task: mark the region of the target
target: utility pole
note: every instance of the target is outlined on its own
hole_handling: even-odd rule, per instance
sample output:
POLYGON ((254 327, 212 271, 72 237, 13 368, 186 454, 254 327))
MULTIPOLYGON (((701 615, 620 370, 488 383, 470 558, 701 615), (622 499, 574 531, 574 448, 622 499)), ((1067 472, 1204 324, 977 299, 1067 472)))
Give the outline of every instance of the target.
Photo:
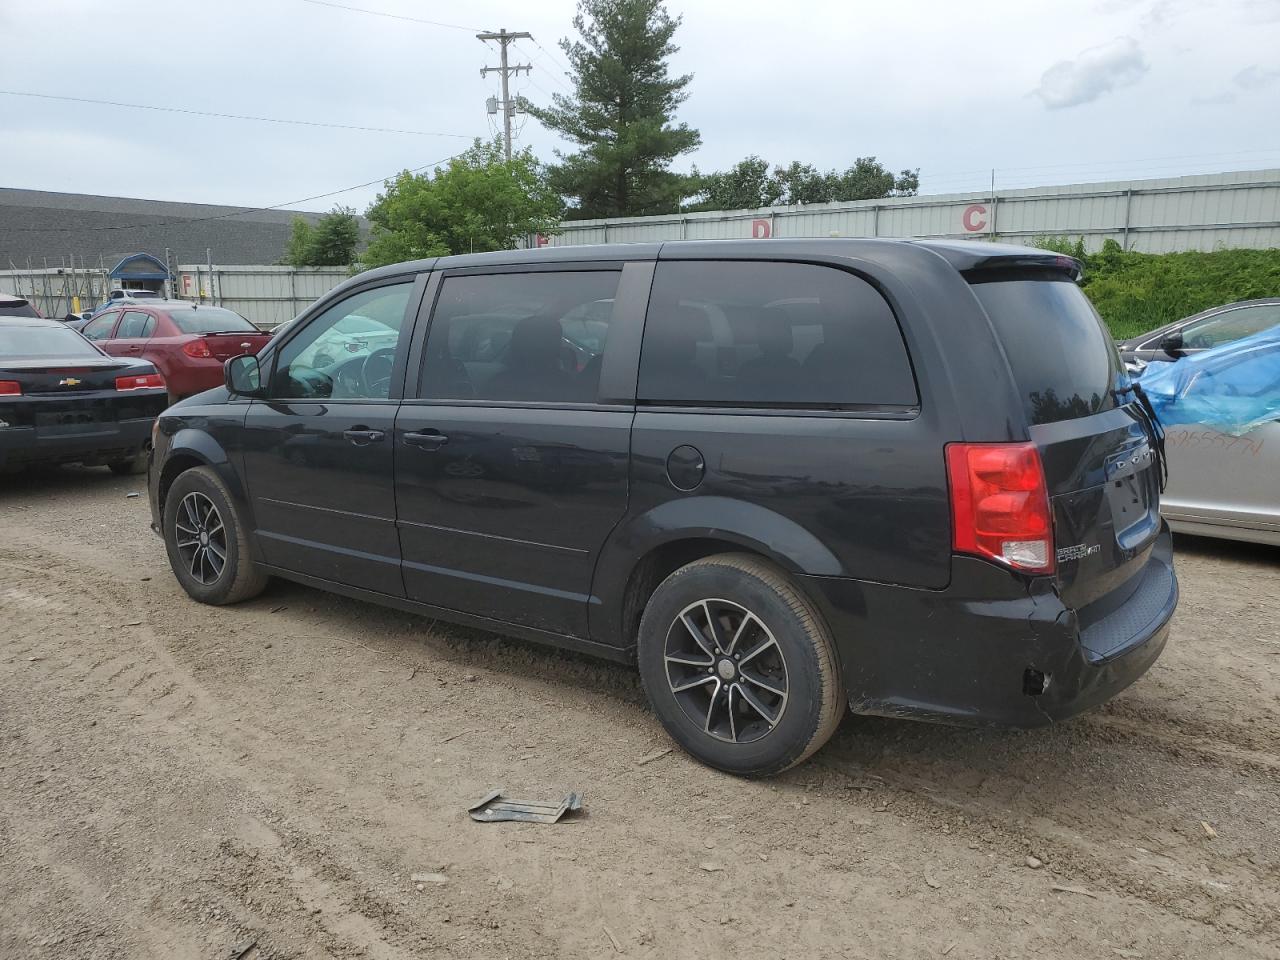
POLYGON ((483 67, 480 72, 483 78, 493 71, 501 75, 502 98, 500 105, 503 114, 504 128, 504 139, 506 158, 510 161, 512 150, 512 121, 515 111, 515 103, 510 99, 508 81, 511 74, 517 75, 522 71, 531 74, 532 64, 508 65, 508 46, 517 39, 532 39, 532 34, 525 32, 509 32, 503 29, 497 32, 484 32, 476 35, 482 41, 496 40, 500 45, 500 67, 483 67))

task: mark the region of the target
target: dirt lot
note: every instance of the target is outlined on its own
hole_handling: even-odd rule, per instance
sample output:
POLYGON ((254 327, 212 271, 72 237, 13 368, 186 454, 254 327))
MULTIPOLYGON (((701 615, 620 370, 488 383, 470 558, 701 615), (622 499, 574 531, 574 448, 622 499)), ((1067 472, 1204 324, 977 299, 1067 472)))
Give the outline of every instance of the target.
POLYGON ((1280 550, 1179 541, 1183 601, 1167 651, 1150 675, 1104 710, 1043 732, 993 734, 851 717, 815 760, 773 782, 743 782, 700 767, 677 752, 637 763, 669 745, 628 670, 544 651, 281 583, 242 607, 215 609, 190 603, 169 574, 160 542, 149 533, 142 484, 97 470, 70 470, 0 481, 0 957, 45 957, 458 957, 1049 958, 1280 957, 1280 550), (464 807, 497 785, 533 798, 581 789, 588 813, 578 822, 552 826, 471 823, 464 807), (415 872, 446 873, 449 882, 414 884, 415 872))

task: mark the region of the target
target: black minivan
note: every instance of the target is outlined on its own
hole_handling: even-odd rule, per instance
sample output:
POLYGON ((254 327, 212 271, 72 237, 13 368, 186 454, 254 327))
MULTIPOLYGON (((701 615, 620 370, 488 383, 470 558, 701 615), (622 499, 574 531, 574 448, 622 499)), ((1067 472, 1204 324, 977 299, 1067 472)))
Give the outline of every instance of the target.
POLYGON ((829 738, 845 711, 959 723, 1036 726, 1105 701, 1141 675, 1161 653, 1178 595, 1168 531, 1159 518, 1161 429, 1124 374, 1114 345, 1078 285, 1078 261, 1039 250, 971 242, 823 239, 690 242, 548 248, 417 261, 365 272, 326 295, 257 355, 227 361, 226 386, 175 404, 158 420, 148 484, 153 517, 180 585, 199 602, 227 604, 259 593, 270 576, 638 665, 653 708, 672 737, 699 760, 735 774, 769 775, 805 759, 829 738))

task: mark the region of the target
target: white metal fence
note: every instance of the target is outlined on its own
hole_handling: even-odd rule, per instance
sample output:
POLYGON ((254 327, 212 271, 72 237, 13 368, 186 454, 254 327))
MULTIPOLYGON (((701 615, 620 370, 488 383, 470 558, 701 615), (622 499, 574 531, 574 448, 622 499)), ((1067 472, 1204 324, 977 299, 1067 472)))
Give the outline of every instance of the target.
POLYGON ((1087 249, 1095 251, 1111 238, 1128 250, 1154 253, 1239 247, 1264 248, 1280 246, 1280 169, 1173 178, 1070 185, 976 193, 894 198, 829 204, 566 222, 557 236, 529 238, 529 244, 560 245, 700 239, 791 237, 965 237, 1026 243, 1043 236, 1083 237, 1087 249))
MULTIPOLYGON (((351 274, 345 267, 308 267, 188 264, 176 266, 171 297, 224 306, 241 314, 264 329, 270 329, 290 319, 351 274)), ((105 301, 109 292, 120 281, 112 281, 104 270, 65 267, 0 271, 0 293, 15 294, 29 299, 46 316, 60 316, 92 309, 105 301)))

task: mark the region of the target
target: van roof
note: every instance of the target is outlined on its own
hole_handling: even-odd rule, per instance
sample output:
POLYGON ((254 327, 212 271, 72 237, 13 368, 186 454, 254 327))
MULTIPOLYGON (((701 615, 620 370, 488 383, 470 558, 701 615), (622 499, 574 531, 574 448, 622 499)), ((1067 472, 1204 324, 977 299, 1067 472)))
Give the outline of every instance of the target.
POLYGON ((570 245, 500 251, 425 259, 380 267, 357 275, 342 286, 373 279, 440 269, 561 262, 596 262, 679 259, 736 259, 751 256, 775 257, 814 256, 837 258, 868 257, 878 260, 894 249, 902 251, 926 249, 948 262, 961 273, 996 268, 1037 268, 1065 272, 1078 279, 1081 269, 1078 260, 1038 248, 973 240, 864 238, 790 238, 772 239, 683 240, 646 243, 614 243, 590 245, 570 245))

